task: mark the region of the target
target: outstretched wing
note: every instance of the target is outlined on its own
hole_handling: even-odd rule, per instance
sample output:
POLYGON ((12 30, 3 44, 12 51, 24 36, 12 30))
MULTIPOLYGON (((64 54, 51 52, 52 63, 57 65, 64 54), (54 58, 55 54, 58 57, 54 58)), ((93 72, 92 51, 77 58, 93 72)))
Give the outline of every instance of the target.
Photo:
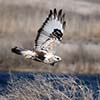
POLYGON ((38 34, 35 41, 35 49, 38 50, 44 50, 48 52, 52 52, 57 43, 57 41, 61 41, 65 27, 66 23, 65 18, 65 13, 62 12, 62 9, 60 9, 57 13, 57 10, 55 9, 52 11, 51 9, 50 12, 47 18, 40 29, 38 30, 38 34))

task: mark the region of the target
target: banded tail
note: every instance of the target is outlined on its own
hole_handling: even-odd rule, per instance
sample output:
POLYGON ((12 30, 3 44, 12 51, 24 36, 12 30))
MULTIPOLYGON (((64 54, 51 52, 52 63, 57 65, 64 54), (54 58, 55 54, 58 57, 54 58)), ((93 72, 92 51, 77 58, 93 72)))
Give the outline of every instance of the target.
POLYGON ((18 54, 18 55, 22 55, 22 51, 25 51, 21 48, 15 47, 11 49, 12 52, 18 54))
POLYGON ((12 52, 16 54, 21 55, 28 59, 32 59, 31 58, 33 59, 36 55, 36 52, 30 50, 26 50, 22 48, 16 47, 15 47, 11 49, 12 52))

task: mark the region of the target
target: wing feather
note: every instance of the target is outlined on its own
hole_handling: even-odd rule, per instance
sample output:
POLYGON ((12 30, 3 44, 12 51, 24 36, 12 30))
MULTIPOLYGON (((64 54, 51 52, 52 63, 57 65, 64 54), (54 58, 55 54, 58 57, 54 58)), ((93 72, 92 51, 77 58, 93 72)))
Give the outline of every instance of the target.
POLYGON ((56 45, 56 41, 58 41, 62 38, 66 23, 65 18, 65 13, 62 12, 62 9, 60 9, 57 13, 57 11, 55 8, 54 10, 50 10, 49 14, 47 18, 40 29, 39 28, 38 32, 35 42, 35 49, 38 50, 43 50, 44 47, 44 50, 47 50, 49 51, 50 50, 50 53, 52 49, 53 51, 54 46, 49 44, 51 44, 51 43, 55 45, 56 45), (51 45, 51 49, 50 49, 48 50, 48 48, 50 48, 50 47, 51 45))

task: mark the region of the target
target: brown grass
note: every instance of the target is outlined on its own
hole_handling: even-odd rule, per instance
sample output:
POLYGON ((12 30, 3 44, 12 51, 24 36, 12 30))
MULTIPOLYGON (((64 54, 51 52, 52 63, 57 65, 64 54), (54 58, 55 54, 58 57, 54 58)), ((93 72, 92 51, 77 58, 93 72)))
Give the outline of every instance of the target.
MULTIPOLYGON (((49 75, 48 80, 48 81, 40 74, 39 74, 35 76, 36 79, 35 80, 22 78, 17 78, 14 76, 11 77, 11 81, 8 82, 10 85, 9 84, 6 90, 6 94, 5 91, 2 96, 0 94, 0 99, 5 100, 93 100, 94 96, 93 98, 94 92, 90 89, 84 84, 84 86, 81 81, 77 78, 73 77, 69 75, 68 78, 64 77, 55 76, 54 78, 48 74, 49 75), (54 83, 56 88, 54 88, 54 84, 53 86, 54 83), (64 90, 59 90, 62 89, 64 90)), ((98 96, 97 98, 99 98, 98 96)))
POLYGON ((63 2, 58 2, 60 1, 56 0, 56 2, 52 1, 47 1, 45 0, 41 2, 38 0, 39 1, 32 0, 26 1, 28 0, 16 0, 18 1, 4 0, 6 1, 1 0, 0 5, 0 70, 5 70, 5 71, 9 70, 18 71, 47 71, 51 72, 78 73, 100 73, 100 65, 99 67, 100 61, 100 53, 99 55, 100 48, 100 44, 99 46, 100 40, 100 27, 99 29, 100 23, 100 6, 98 2, 98 0, 93 3, 89 1, 80 0, 74 1, 76 0, 63 0, 63 2), (30 49, 31 48, 33 47, 34 42, 37 32, 37 31, 42 24, 48 14, 50 8, 55 8, 55 7, 59 9, 62 7, 66 14, 66 19, 67 23, 63 41, 64 44, 59 47, 62 47, 62 50, 59 54, 59 50, 58 53, 63 59, 63 62, 62 62, 58 64, 54 67, 49 66, 49 65, 38 63, 34 61, 32 61, 26 60, 19 56, 17 56, 11 53, 11 48, 15 46, 18 46, 30 49))

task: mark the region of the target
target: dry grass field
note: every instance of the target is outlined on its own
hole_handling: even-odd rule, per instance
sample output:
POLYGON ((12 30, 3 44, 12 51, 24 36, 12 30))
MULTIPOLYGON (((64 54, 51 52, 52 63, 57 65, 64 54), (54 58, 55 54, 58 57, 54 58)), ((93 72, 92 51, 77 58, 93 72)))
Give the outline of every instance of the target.
POLYGON ((6 88, 6 90, 0 96, 0 100, 99 100, 100 96, 100 89, 98 85, 98 89, 95 92, 85 84, 83 84, 81 80, 76 77, 72 77, 74 76, 68 75, 66 78, 63 74, 60 76, 56 74, 54 75, 47 73, 45 74, 49 77, 46 78, 46 75, 44 78, 43 74, 39 74, 39 72, 37 75, 33 74, 33 77, 36 79, 31 79, 32 77, 31 75, 31 78, 19 78, 15 76, 11 75, 11 80, 8 81, 9 84, 8 85, 6 88), (96 98, 93 97, 96 96, 96 98))
POLYGON ((9 71, 7 70, 14 71, 36 71, 41 72, 39 71, 45 72, 47 71, 50 72, 77 73, 89 73, 91 74, 96 73, 100 73, 100 1, 98 0, 61 0, 63 1, 55 0, 48 0, 50 1, 45 0, 41 1, 42 0, 0 0, 0 70, 3 71, 9 71), (15 46, 18 46, 26 48, 32 48, 33 47, 35 38, 37 34, 37 31, 40 27, 47 16, 49 12, 49 10, 54 8, 58 9, 62 8, 66 14, 66 18, 67 24, 62 43, 63 44, 59 46, 59 50, 57 53, 62 57, 63 61, 55 66, 54 67, 44 64, 33 61, 26 60, 19 56, 15 55, 11 53, 11 48, 15 46))

